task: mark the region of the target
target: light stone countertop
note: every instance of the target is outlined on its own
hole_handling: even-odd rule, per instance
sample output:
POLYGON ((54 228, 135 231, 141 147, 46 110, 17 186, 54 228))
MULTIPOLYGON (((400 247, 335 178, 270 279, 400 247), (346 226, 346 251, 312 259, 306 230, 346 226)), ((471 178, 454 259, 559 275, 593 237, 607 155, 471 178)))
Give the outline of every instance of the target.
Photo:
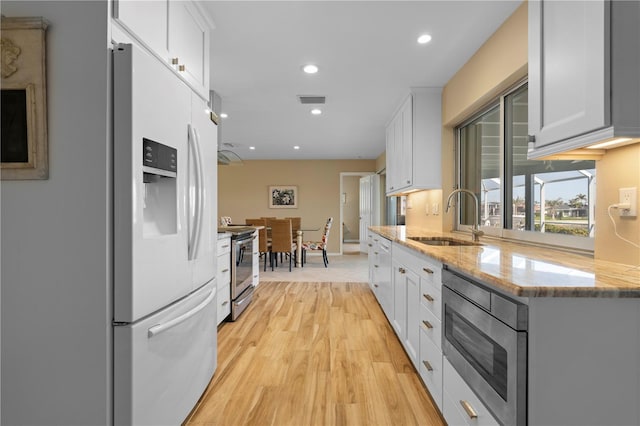
POLYGON ((412 227, 400 226, 371 226, 370 230, 384 237, 416 251, 422 253, 507 293, 522 297, 597 297, 620 298, 640 298, 640 266, 628 265, 594 259, 588 256, 551 248, 510 242, 488 237, 481 237, 479 246, 432 246, 413 241, 408 237, 443 237, 471 241, 471 236, 467 233, 439 233, 412 227))

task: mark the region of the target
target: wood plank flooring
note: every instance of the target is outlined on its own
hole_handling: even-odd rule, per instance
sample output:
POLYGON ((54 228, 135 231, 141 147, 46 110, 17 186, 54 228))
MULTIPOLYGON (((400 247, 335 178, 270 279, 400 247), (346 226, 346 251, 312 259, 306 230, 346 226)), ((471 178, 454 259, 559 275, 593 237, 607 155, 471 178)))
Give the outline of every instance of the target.
POLYGON ((184 425, 445 425, 366 283, 264 282, 257 289, 252 303, 236 323, 223 323, 218 332, 218 365, 216 373, 205 394, 184 425))

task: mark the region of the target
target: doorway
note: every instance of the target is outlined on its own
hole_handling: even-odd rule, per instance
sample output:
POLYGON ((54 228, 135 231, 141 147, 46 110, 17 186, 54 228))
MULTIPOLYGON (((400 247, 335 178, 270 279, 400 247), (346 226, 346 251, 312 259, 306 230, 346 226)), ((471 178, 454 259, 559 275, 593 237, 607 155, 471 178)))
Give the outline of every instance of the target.
POLYGON ((360 253, 360 242, 361 238, 366 239, 366 235, 361 236, 359 227, 360 215, 360 178, 366 176, 373 174, 373 172, 341 172, 340 175, 340 242, 340 254, 356 254, 360 253))

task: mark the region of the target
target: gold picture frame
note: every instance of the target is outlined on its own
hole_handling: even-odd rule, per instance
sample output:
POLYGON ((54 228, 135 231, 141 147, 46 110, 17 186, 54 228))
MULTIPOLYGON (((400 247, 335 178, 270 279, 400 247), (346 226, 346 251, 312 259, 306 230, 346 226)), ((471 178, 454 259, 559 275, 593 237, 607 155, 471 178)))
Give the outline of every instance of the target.
POLYGON ((49 177, 48 158, 46 82, 46 48, 45 39, 48 23, 41 17, 10 18, 1 17, 1 42, 0 46, 1 58, 1 134, 0 175, 2 180, 43 180, 49 177))

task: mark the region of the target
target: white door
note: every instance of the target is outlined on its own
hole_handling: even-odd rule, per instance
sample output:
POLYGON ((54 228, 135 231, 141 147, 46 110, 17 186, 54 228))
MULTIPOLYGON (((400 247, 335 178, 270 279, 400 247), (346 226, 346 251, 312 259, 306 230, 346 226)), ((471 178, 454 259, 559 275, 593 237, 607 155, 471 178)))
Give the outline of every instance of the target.
POLYGON ((188 253, 192 274, 192 289, 197 289, 215 277, 217 258, 216 250, 217 240, 217 127, 210 119, 209 111, 205 102, 192 92, 191 97, 191 124, 184 129, 188 133, 189 147, 189 188, 188 192, 189 218, 189 244, 188 253))
POLYGON ((359 220, 360 252, 367 253, 368 249, 368 242, 367 238, 368 232, 368 228, 370 225, 372 202, 371 185, 371 176, 366 176, 361 178, 360 177, 359 196, 359 220))
POLYGON ((187 127, 190 120, 191 96, 188 87, 156 58, 130 43, 114 49, 114 189, 114 320, 121 322, 132 322, 156 311, 188 294, 192 289, 187 257, 188 234, 186 208, 188 166, 187 127))
POLYGON ((114 425, 177 425, 182 423, 195 405, 207 386, 217 366, 216 299, 216 284, 215 280, 186 298, 160 311, 133 324, 114 327, 114 425))

